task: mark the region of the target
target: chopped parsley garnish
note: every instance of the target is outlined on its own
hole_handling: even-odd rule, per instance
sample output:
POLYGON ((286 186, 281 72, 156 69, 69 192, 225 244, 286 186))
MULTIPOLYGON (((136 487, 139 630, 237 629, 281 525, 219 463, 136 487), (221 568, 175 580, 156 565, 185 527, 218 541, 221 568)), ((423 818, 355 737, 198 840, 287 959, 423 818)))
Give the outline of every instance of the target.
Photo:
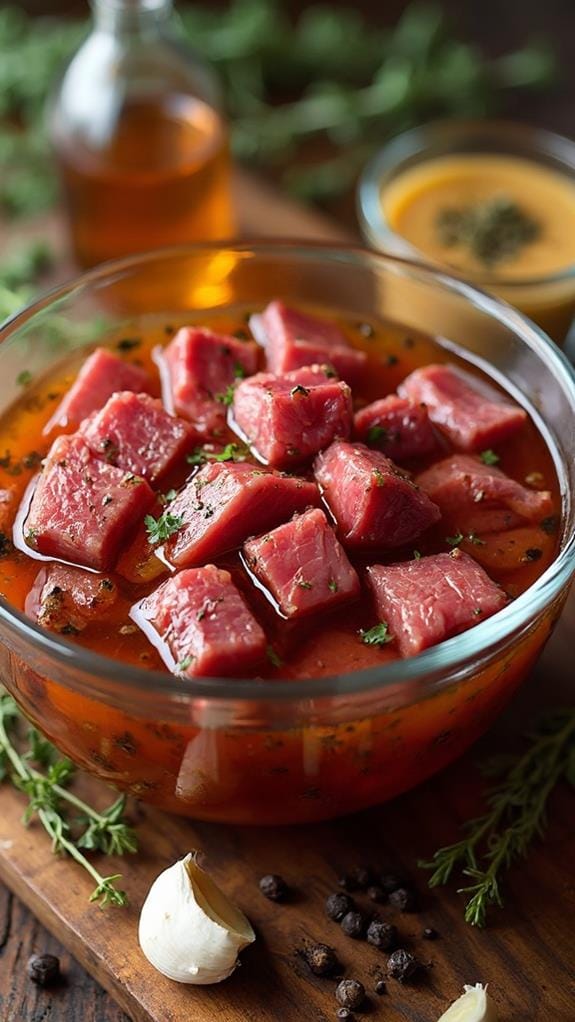
POLYGON ((373 470, 373 476, 378 487, 383 487, 385 484, 385 477, 381 471, 377 468, 373 470))
POLYGON ((250 448, 246 445, 232 442, 227 444, 219 454, 211 455, 206 456, 215 462, 242 461, 250 454, 250 448))
POLYGON ((457 535, 445 537, 446 543, 453 548, 457 547, 465 540, 476 546, 485 545, 485 541, 479 538, 474 532, 470 532, 469 534, 465 535, 458 531, 457 535))
POLYGON ((221 462, 236 461, 244 461, 250 453, 250 449, 248 445, 231 442, 224 447, 221 452, 217 453, 210 452, 200 447, 196 448, 194 451, 186 456, 186 460, 189 464, 197 466, 203 465, 208 461, 221 462))
POLYGON ((273 666, 277 668, 283 666, 283 661, 271 645, 268 645, 266 651, 268 659, 273 666))
POLYGON ((187 656, 175 665, 175 672, 179 674, 180 673, 184 673, 191 665, 193 661, 194 657, 192 656, 187 656))
POLYGON ((159 494, 159 499, 162 504, 166 504, 174 500, 177 495, 177 491, 172 488, 163 494, 159 494))
POLYGON ((449 536, 445 537, 445 542, 451 547, 458 547, 464 539, 464 535, 460 532, 453 536, 449 536))
POLYGON ((150 515, 145 516, 144 521, 146 528, 149 541, 155 545, 168 539, 178 531, 182 526, 184 521, 183 516, 171 514, 169 511, 165 511, 156 519, 150 515))
POLYGON ((381 622, 368 630, 360 630, 361 639, 364 644, 374 646, 382 646, 392 642, 394 638, 389 632, 389 625, 385 622, 381 622))
POLYGON ((333 579, 328 582, 328 586, 329 590, 333 593, 337 593, 338 591, 338 583, 334 580, 333 579))
POLYGON ((28 370, 22 370, 18 375, 16 379, 16 384, 23 387, 27 387, 31 383, 32 379, 32 373, 28 370))
POLYGON ((498 464, 501 458, 491 449, 486 449, 480 453, 480 459, 485 465, 489 466, 493 466, 498 464))
POLYGON ((187 463, 195 466, 199 466, 205 463, 207 459, 207 455, 200 446, 192 452, 186 455, 186 459, 187 463))
POLYGON ((240 362, 236 362, 234 366, 234 379, 243 379, 246 375, 246 371, 244 366, 240 362))
POLYGON ((447 207, 439 211, 436 227, 440 242, 446 247, 461 246, 468 249, 476 259, 486 267, 492 267, 513 257, 526 245, 537 239, 541 232, 540 224, 531 217, 527 211, 515 202, 504 196, 499 196, 461 207, 447 207))
POLYGON ((290 395, 293 397, 297 395, 300 395, 304 397, 308 396, 310 392, 308 388, 298 384, 298 385, 294 386, 290 392, 290 395))
POLYGON ((234 395, 234 388, 233 384, 229 384, 225 391, 220 393, 216 394, 216 400, 225 406, 229 406, 233 403, 234 395))
POLYGON ((367 439, 368 443, 377 443, 383 440, 387 439, 388 431, 383 427, 379 425, 375 425, 370 427, 367 433, 367 439))
POLYGON ((312 583, 306 580, 302 579, 297 582, 297 585, 301 588, 307 590, 311 590, 313 587, 312 583))
POLYGON ((413 551, 413 559, 418 560, 420 560, 422 556, 420 551, 416 549, 414 550, 413 551))

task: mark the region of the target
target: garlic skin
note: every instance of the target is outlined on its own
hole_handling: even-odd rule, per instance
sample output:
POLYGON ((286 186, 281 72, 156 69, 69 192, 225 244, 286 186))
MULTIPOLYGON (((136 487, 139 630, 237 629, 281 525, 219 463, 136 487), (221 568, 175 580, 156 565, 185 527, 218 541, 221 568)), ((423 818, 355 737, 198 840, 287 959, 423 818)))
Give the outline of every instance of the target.
POLYGON ((197 852, 192 852, 159 875, 153 884, 142 908, 139 925, 139 944, 146 958, 163 975, 179 983, 202 985, 217 983, 229 977, 236 967, 240 951, 255 940, 255 934, 248 919, 232 904, 215 883, 196 863, 197 852))
POLYGON ((438 1022, 498 1022, 498 1015, 492 1000, 488 999, 487 986, 478 983, 473 986, 465 985, 463 994, 443 1013, 438 1022))

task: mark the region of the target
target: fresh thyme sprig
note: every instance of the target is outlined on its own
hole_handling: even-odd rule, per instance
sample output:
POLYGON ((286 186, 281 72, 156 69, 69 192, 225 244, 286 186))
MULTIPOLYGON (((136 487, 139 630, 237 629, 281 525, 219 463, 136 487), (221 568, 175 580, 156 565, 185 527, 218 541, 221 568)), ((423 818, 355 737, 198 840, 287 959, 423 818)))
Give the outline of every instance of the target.
MULTIPOLYGON (((320 139, 324 149, 321 159, 294 161, 282 175, 282 184, 308 199, 328 199, 348 189, 368 155, 389 136, 436 115, 481 116, 497 108, 501 94, 509 90, 544 88, 552 81, 556 65, 550 46, 537 42, 489 61, 473 44, 456 38, 440 4, 413 0, 390 30, 367 23, 356 9, 315 3, 292 21, 280 0, 232 0, 226 9, 207 4, 181 5, 181 29, 219 73, 232 128, 234 154, 247 163, 276 167, 303 145, 320 139)), ((0 183, 0 208, 14 216, 33 213, 50 205, 55 198, 54 175, 49 172, 49 148, 45 123, 45 99, 67 59, 87 32, 87 21, 53 17, 30 18, 17 5, 0 9, 0 162, 3 171, 0 183)))
POLYGON ((107 810, 99 812, 65 787, 73 778, 74 766, 68 759, 60 757, 56 749, 34 729, 28 730, 28 748, 23 752, 19 752, 19 744, 14 740, 21 718, 15 702, 7 693, 0 691, 0 780, 8 780, 29 799, 22 820, 27 827, 34 818, 38 819, 52 840, 52 851, 57 854, 67 854, 88 872, 96 886, 89 901, 98 901, 102 908, 107 905, 123 906, 127 904, 127 894, 115 885, 122 875, 103 876, 81 849, 97 851, 112 855, 120 855, 137 852, 137 836, 124 817, 126 799, 120 796, 107 810), (77 817, 69 818, 70 812, 79 813, 77 817), (44 769, 37 769, 32 762, 44 769))
POLYGON ((545 717, 535 732, 528 736, 530 744, 521 755, 492 757, 484 766, 483 773, 497 780, 486 793, 487 812, 464 824, 465 836, 457 842, 438 850, 430 861, 418 863, 422 868, 433 870, 428 886, 435 887, 447 884, 455 870, 460 869, 472 882, 457 892, 467 895, 464 919, 473 926, 485 926, 488 910, 493 906, 502 906, 501 875, 517 860, 526 856, 531 842, 543 834, 547 821, 547 805, 550 794, 562 778, 575 787, 575 708, 554 711, 545 717))

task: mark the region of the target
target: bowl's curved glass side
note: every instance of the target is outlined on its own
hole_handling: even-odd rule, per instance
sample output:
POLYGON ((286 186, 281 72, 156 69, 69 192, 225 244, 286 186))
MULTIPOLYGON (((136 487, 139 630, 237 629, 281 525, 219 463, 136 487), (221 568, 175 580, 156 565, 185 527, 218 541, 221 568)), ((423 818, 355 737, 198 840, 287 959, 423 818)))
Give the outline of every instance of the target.
POLYGON ((550 634, 563 602, 564 592, 534 622, 484 657, 482 664, 472 663, 435 689, 415 682, 382 692, 284 704, 281 720, 272 701, 254 706, 250 715, 244 703, 230 704, 222 720, 221 709, 208 700, 187 705, 189 720, 176 719, 159 703, 121 708, 65 687, 58 677, 43 675, 4 646, 0 647, 0 666, 3 678, 26 715, 66 754, 85 769, 119 788, 169 811, 217 822, 256 823, 293 823, 320 820, 375 805, 408 790, 456 758, 483 733, 524 680, 550 634))
MULTIPOLYGON (((536 415, 556 458, 565 505, 561 555, 533 587, 492 619, 417 658, 346 676, 284 683, 221 679, 184 681, 105 660, 41 630, 0 601, 0 663, 3 678, 27 714, 74 760, 117 786, 170 809, 206 819, 272 823, 323 818, 377 803, 413 785, 460 754, 486 727, 522 681, 550 633, 575 567, 575 537, 572 495, 575 491, 575 386, 572 371, 550 343, 515 312, 467 286, 419 266, 368 253, 267 244, 259 250, 244 246, 223 250, 205 247, 141 257, 93 273, 56 295, 58 313, 71 336, 71 347, 87 349, 100 340, 89 329, 111 323, 133 333, 151 308, 170 314, 222 307, 234 303, 259 305, 278 295, 295 302, 309 301, 362 319, 365 315, 396 320, 409 329, 435 332, 498 375, 536 415)), ((49 341, 54 301, 49 299, 0 330, 0 411, 6 409, 19 391, 14 371, 48 372, 69 349, 49 341)))

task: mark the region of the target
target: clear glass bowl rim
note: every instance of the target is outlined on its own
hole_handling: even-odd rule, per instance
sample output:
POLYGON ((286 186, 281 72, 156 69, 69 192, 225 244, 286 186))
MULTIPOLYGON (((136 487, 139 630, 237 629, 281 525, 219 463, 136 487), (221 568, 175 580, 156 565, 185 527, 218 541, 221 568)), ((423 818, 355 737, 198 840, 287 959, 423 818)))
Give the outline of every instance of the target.
MULTIPOLYGON (((380 200, 380 186, 383 175, 401 164, 408 155, 414 155, 441 134, 452 136, 454 142, 463 137, 470 138, 474 135, 493 136, 501 135, 512 143, 516 140, 531 147, 535 163, 539 153, 551 155, 570 165, 575 178, 575 141, 556 132, 519 122, 493 119, 478 120, 454 118, 447 120, 436 120, 420 126, 411 128, 395 136, 373 155, 364 168, 357 186, 357 209, 364 238, 385 252, 385 245, 393 239, 400 244, 404 256, 419 262, 425 262, 425 254, 390 226, 384 214, 380 200)), ((505 288, 511 295, 515 289, 541 285, 559 284, 575 278, 575 262, 554 273, 530 277, 507 279, 501 276, 473 274, 473 281, 480 288, 505 288)))
MULTIPOLYGON (((482 660, 490 649, 505 641, 514 631, 526 625, 556 597, 575 572, 575 522, 571 526, 558 557, 529 589, 496 615, 465 632, 415 657, 360 671, 312 679, 285 680, 218 678, 182 679, 163 672, 146 670, 96 654, 63 638, 53 636, 0 597, 0 623, 19 640, 25 639, 35 650, 68 667, 76 667, 84 675, 78 689, 89 696, 88 674, 148 695, 156 694, 182 702, 186 698, 219 701, 271 703, 359 695, 416 681, 424 683, 417 698, 424 698, 426 677, 434 691, 453 682, 453 675, 475 660, 482 660), (438 671, 446 676, 438 682, 438 671)), ((291 256, 307 262, 322 258, 328 262, 376 268, 379 264, 397 274, 411 276, 460 296, 516 333, 527 345, 544 358, 570 394, 575 420, 575 372, 565 356, 537 326, 506 303, 459 279, 425 264, 352 245, 268 240, 264 241, 199 243, 160 249, 106 263, 44 293, 0 325, 0 344, 40 311, 91 286, 100 287, 142 265, 201 252, 227 252, 245 256, 291 256)))

